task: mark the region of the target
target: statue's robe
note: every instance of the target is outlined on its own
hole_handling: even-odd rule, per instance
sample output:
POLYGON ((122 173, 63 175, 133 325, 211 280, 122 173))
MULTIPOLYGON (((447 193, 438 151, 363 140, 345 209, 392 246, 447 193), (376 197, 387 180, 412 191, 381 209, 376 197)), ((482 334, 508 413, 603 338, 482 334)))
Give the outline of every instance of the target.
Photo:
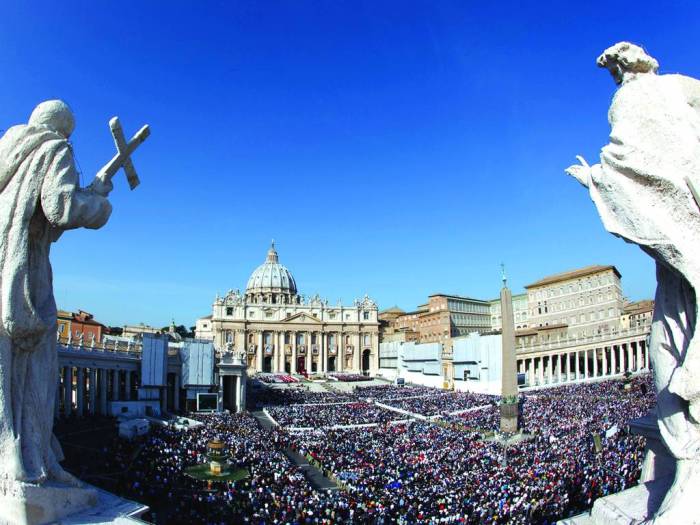
POLYGON ((696 337, 697 313, 696 291, 700 285, 700 208, 688 186, 686 177, 700 192, 700 81, 679 75, 641 74, 624 82, 615 95, 609 113, 611 128, 610 143, 601 150, 601 163, 593 166, 588 184, 591 196, 608 231, 638 246, 655 259, 657 266, 657 288, 651 338, 651 358, 658 395, 657 409, 662 437, 673 455, 679 459, 699 458, 700 449, 700 427, 696 418, 700 403, 688 403, 700 392, 700 337, 696 337), (686 378, 694 376, 694 385, 684 380, 682 392, 675 381, 669 390, 673 374, 681 369, 686 378))
POLYGON ((58 239, 63 230, 81 227, 99 228, 107 221, 112 209, 107 199, 88 190, 80 188, 70 144, 63 136, 44 127, 22 125, 11 128, 0 140, 0 451, 0 477, 27 481, 41 481, 47 478, 59 478, 63 472, 58 463, 60 449, 52 433, 58 377, 58 363, 56 347, 56 313, 49 256, 50 243, 58 239))

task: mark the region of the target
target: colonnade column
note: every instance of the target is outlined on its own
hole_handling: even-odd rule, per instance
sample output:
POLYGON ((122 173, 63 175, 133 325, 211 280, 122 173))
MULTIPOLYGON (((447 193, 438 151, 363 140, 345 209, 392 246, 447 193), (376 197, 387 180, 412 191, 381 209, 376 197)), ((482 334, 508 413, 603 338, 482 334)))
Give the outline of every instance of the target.
POLYGON ((593 377, 597 377, 598 375, 598 355, 597 348, 593 348, 592 350, 593 360, 593 377))
POLYGON ((605 376, 609 375, 608 372, 607 352, 607 348, 603 345, 602 352, 602 367, 603 371, 602 375, 605 376))
POLYGON ((240 411, 245 410, 246 406, 246 397, 247 379, 244 377, 240 377, 239 394, 239 399, 240 411))
MULTIPOLYGON (((181 379, 179 373, 175 373, 174 390, 173 406, 175 412, 179 412, 180 408, 180 385, 181 379)), ((127 378, 129 373, 127 371, 127 378)))
POLYGON ((224 376, 220 374, 219 375, 219 389, 217 399, 217 410, 219 411, 223 411, 223 407, 224 401, 223 397, 224 395, 224 376))
POLYGON ((564 354, 558 354, 557 358, 558 360, 558 383, 562 383, 563 382, 563 378, 564 354))
POLYGON ((296 336, 296 332, 291 332, 290 336, 291 340, 290 342, 292 347, 292 355, 290 367, 291 374, 297 374, 297 353, 296 336))
POLYGON ((119 370, 115 368, 112 372, 112 401, 118 401, 120 393, 120 383, 119 370))
POLYGON ((63 371, 63 375, 64 379, 63 384, 64 392, 63 390, 64 408, 64 416, 69 416, 72 412, 72 366, 65 366, 63 371))
POLYGON ((98 382, 100 390, 100 411, 101 415, 108 415, 107 402, 107 394, 108 390, 107 388, 108 370, 104 369, 98 369, 98 382))
POLYGON ((631 372, 634 370, 633 361, 633 356, 632 347, 630 342, 628 342, 627 344, 626 342, 627 352, 627 371, 631 372))
POLYGON ((97 398, 97 369, 91 367, 89 377, 89 413, 94 416, 97 412, 96 402, 97 398))
POLYGON ((649 350, 648 346, 645 341, 643 344, 644 366, 645 370, 650 370, 649 350))
POLYGON ((85 389, 85 379, 84 368, 80 367, 77 367, 76 380, 77 378, 76 398, 77 417, 83 417, 84 413, 85 389))
POLYGON ((124 399, 128 401, 132 400, 132 391, 131 378, 132 372, 126 369, 125 374, 125 394, 124 399))
POLYGON ((256 372, 263 372, 263 354, 264 350, 263 345, 263 332, 259 330, 258 337, 258 341, 256 355, 256 372))

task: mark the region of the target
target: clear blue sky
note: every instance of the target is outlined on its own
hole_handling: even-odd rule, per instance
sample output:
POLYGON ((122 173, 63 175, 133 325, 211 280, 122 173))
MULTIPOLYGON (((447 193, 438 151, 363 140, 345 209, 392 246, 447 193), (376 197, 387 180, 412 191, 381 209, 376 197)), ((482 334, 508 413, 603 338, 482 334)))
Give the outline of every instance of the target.
POLYGON ((143 184, 131 193, 122 175, 115 181, 112 218, 101 231, 68 231, 52 249, 57 302, 61 308, 90 310, 104 323, 193 324, 197 317, 208 314, 215 292, 244 287, 251 271, 263 261, 271 237, 276 239, 282 263, 292 270, 301 292, 347 302, 368 292, 384 308, 396 304, 409 310, 437 291, 489 298, 498 295, 501 261, 506 263, 513 290, 548 274, 594 263, 616 264, 621 271, 625 293, 634 300, 654 295, 654 264, 636 248, 606 233, 585 190, 562 172, 581 153, 593 163, 608 137, 607 111, 615 86, 608 74, 594 65, 602 49, 624 38, 644 45, 660 61, 662 70, 700 77, 700 8, 698 2, 536 2, 399 1, 270 2, 124 2, 4 2, 0 25, 0 130, 25 121, 36 102, 61 97, 71 104, 78 119, 73 141, 85 184, 114 151, 106 121, 119 114, 128 135, 147 122, 153 134, 134 159, 143 184))

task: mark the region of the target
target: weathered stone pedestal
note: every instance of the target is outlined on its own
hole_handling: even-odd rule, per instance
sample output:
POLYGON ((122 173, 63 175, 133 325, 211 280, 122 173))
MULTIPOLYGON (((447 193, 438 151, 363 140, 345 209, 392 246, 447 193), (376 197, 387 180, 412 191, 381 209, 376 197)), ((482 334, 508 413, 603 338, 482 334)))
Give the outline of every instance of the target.
POLYGON ((98 500, 98 494, 96 490, 91 488, 78 488, 62 484, 49 482, 39 485, 17 482, 4 481, 0 485, 0 523, 37 525, 56 522, 62 518, 79 512, 95 505, 98 500))
POLYGON ((645 416, 630 422, 631 433, 646 437, 645 457, 639 486, 596 500, 590 513, 587 513, 560 521, 557 525, 628 525, 641 523, 653 517, 660 506, 669 488, 673 483, 675 472, 675 461, 666 448, 661 439, 655 412, 651 412, 645 416))
POLYGON ((137 523, 132 518, 138 517, 148 510, 147 506, 127 500, 91 486, 75 487, 63 484, 50 482, 40 485, 5 481, 0 483, 0 525, 42 525, 46 524, 83 525, 98 523, 105 525, 115 523, 137 523))

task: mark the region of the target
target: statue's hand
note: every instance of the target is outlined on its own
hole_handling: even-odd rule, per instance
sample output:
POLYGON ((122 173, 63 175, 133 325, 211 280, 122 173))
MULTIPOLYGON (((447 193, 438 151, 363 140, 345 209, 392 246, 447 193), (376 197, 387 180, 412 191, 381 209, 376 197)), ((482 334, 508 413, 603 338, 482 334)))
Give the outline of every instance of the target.
POLYGON ((592 170, 590 166, 582 156, 578 156, 576 157, 580 164, 571 166, 565 170, 567 174, 571 175, 573 177, 580 183, 584 186, 588 188, 592 170))
POLYGON ((113 188, 112 184, 111 179, 102 177, 98 174, 88 188, 93 192, 103 196, 103 197, 107 197, 113 188))

